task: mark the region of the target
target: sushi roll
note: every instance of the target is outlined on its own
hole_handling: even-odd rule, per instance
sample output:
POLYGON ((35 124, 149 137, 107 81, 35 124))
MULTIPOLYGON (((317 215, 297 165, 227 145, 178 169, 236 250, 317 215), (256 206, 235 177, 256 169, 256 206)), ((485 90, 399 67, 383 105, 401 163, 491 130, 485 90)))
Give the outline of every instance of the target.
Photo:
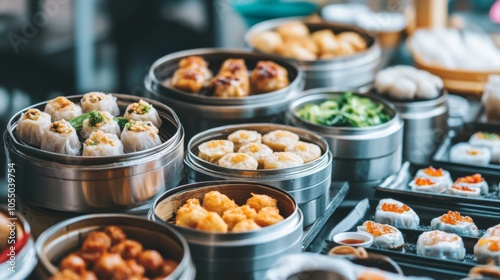
POLYGON ((469 143, 473 145, 482 146, 489 148, 491 150, 492 156, 491 161, 496 163, 500 163, 500 135, 494 133, 478 132, 474 134, 473 134, 469 140, 469 143))
POLYGON ((273 154, 269 155, 264 158, 264 169, 277 169, 294 167, 302 165, 304 163, 301 157, 293 153, 287 152, 274 152, 273 154))
POLYGON ((261 143, 249 143, 239 148, 238 152, 241 153, 246 153, 250 155, 255 159, 256 159, 259 165, 259 169, 264 167, 264 160, 267 155, 271 155, 274 151, 266 145, 261 143))
POLYGON ((278 90, 287 87, 289 84, 288 73, 286 69, 279 65, 271 61, 259 61, 254 69, 251 74, 251 88, 252 94, 257 94, 270 92, 278 90))
POLYGON ((420 177, 415 177, 414 180, 409 183, 409 185, 413 191, 430 192, 437 193, 441 193, 445 191, 446 189, 446 184, 443 182, 434 182, 432 179, 420 177))
POLYGON ((453 146, 450 150, 450 161, 453 162, 465 164, 486 165, 490 163, 492 156, 491 151, 489 148, 477 146, 474 146, 468 143, 458 143, 453 146))
POLYGON ((365 221, 362 225, 357 227, 358 231, 366 232, 372 235, 374 240, 372 246, 377 248, 388 249, 397 249, 401 248, 404 244, 404 239, 402 233, 396 228, 392 226, 378 223, 371 221, 365 221))
POLYGON ((217 164, 220 158, 227 154, 234 152, 234 145, 232 141, 226 140, 211 140, 203 143, 198 146, 199 154, 198 152, 198 157, 206 161, 217 164))
POLYGON ((262 139, 262 135, 256 131, 246 130, 237 130, 228 135, 227 139, 233 142, 234 144, 234 151, 238 151, 243 145, 251 143, 261 143, 262 139))
POLYGON ((86 113, 94 110, 97 111, 104 111, 109 112, 113 116, 117 116, 121 113, 117 103, 117 98, 111 94, 107 94, 100 92, 89 92, 91 93, 84 94, 80 102, 83 112, 86 113))
POLYGON ((500 236, 490 236, 488 237, 484 237, 480 238, 474 247, 474 254, 480 263, 486 263, 492 259, 497 265, 500 264, 500 236))
POLYGON ((474 224, 473 219, 468 216, 461 216, 459 212, 453 211, 448 211, 448 213, 441 216, 435 218, 431 220, 431 229, 436 230, 441 230, 450 233, 454 233, 458 235, 478 237, 478 227, 474 224))
POLYGON ((124 147, 124 151, 127 153, 133 152, 140 151, 152 148, 161 144, 162 142, 158 134, 158 129, 150 122, 137 121, 131 120, 125 126, 121 134, 121 140, 124 147))
POLYGON ((457 179, 454 184, 460 186, 467 186, 467 187, 480 189, 482 195, 483 194, 487 194, 488 192, 489 187, 487 183, 484 179, 480 174, 476 173, 476 174, 470 176, 462 177, 457 179))
POLYGON ((258 164, 257 160, 252 157, 251 155, 244 153, 229 153, 220 158, 218 162, 219 165, 226 168, 236 169, 251 170, 255 170, 258 168, 258 164))
POLYGON ((488 228, 483 236, 484 237, 496 236, 500 237, 500 224, 497 225, 489 228, 488 228))
POLYGON ((298 135, 292 132, 285 130, 275 130, 263 135, 262 140, 264 144, 265 144, 275 151, 278 152, 285 151, 286 147, 296 143, 300 139, 298 135))
POLYGON ((98 130, 91 133, 87 140, 83 143, 83 156, 115 156, 119 155, 124 154, 124 149, 122 144, 118 137, 114 134, 108 133, 98 130))
POLYGON ((423 169, 418 170, 415 177, 423 178, 427 178, 440 185, 440 187, 445 188, 451 186, 453 181, 452 180, 450 175, 449 172, 440 168, 437 169, 431 166, 428 167, 423 169))
POLYGON ((308 143, 300 141, 288 146, 285 148, 285 152, 290 152, 294 153, 298 155, 303 159, 304 163, 307 163, 313 161, 317 159, 321 156, 321 148, 317 145, 312 143, 308 143))
POLYGON ((478 188, 469 187, 464 185, 452 185, 452 186, 448 188, 448 193, 452 194, 453 195, 457 195, 467 197, 480 197, 481 193, 481 190, 478 188))
POLYGON ((388 224, 394 226, 398 228, 411 229, 417 229, 420 222, 420 219, 413 209, 401 202, 393 199, 381 199, 376 209, 375 216, 375 222, 384 224, 388 224))
POLYGON ((51 116, 48 114, 37 109, 31 108, 22 114, 17 123, 16 134, 21 140, 29 145, 36 146, 40 146, 43 133, 45 128, 51 124, 51 116))
POLYGON ((45 128, 42 138, 41 143, 41 149, 46 151, 63 154, 72 155, 76 155, 80 152, 81 144, 75 129, 66 121, 64 119, 59 121, 54 122, 45 128))
POLYGON ((440 259, 451 259, 460 260, 464 259, 466 250, 465 250, 463 241, 461 237, 455 234, 442 231, 438 230, 423 232, 418 238, 416 246, 417 250, 417 254, 430 257, 434 257, 440 259))
POLYGON ((65 119, 67 121, 78 116, 82 115, 82 111, 81 107, 72 102, 65 97, 61 96, 47 102, 44 111, 50 115, 53 122, 65 119))
POLYGON ((103 111, 90 111, 87 118, 83 121, 82 125, 82 129, 80 132, 81 136, 86 139, 94 132, 99 130, 106 133, 110 133, 116 135, 118 138, 122 132, 118 123, 109 112, 103 111))
POLYGON ((123 117, 129 120, 146 121, 151 121, 154 126, 160 129, 162 121, 157 111, 153 106, 153 105, 141 99, 140 101, 129 104, 127 108, 123 117))

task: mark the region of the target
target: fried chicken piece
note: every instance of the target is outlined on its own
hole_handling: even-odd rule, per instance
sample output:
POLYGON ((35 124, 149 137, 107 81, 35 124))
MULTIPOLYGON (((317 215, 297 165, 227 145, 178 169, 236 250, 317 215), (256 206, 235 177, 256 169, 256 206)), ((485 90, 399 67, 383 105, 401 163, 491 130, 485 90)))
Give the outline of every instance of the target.
POLYGON ((207 216, 200 220, 197 225, 196 229, 201 230, 212 232, 214 232, 227 233, 228 229, 227 225, 218 213, 214 212, 209 212, 207 216))
POLYGON ((184 205, 177 210, 176 221, 176 225, 194 228, 196 228, 198 221, 202 219, 208 215, 208 211, 200 205, 199 199, 188 199, 184 205))
POLYGON ((253 219, 257 214, 258 213, 254 209, 247 205, 245 205, 238 207, 229 209, 224 212, 222 217, 228 226, 228 230, 231 231, 236 224, 242 221, 249 219, 253 219))
POLYGON ((104 231, 110 238, 113 246, 127 239, 127 237, 124 231, 120 228, 116 226, 108 226, 104 231))
POLYGON ((261 228, 254 220, 248 219, 247 220, 243 220, 234 225, 233 229, 232 227, 232 232, 238 232, 238 233, 256 230, 261 228))
POLYGON ((262 227, 264 227, 272 225, 284 220, 284 217, 279 214, 279 209, 276 207, 263 207, 257 214, 254 219, 257 224, 262 227))
POLYGON ((125 262, 119 254, 111 253, 104 253, 97 261, 94 266, 93 270, 99 279, 112 279, 115 270, 124 271, 127 264, 125 262))
POLYGON ((139 264, 143 266, 146 271, 146 275, 150 277, 154 277, 159 274, 160 271, 164 262, 164 260, 162 256, 158 251, 154 250, 144 250, 140 255, 137 260, 139 264))
POLYGON ((267 207, 277 207, 277 200, 267 195, 262 195, 251 193, 252 197, 248 199, 247 200, 246 205, 250 206, 251 208, 255 209, 256 212, 259 212, 262 208, 267 207))
POLYGON ((203 200, 203 206, 206 210, 215 212, 220 215, 223 215, 224 212, 229 209, 238 207, 238 205, 234 202, 235 201, 230 199, 225 195, 217 191, 211 191, 207 193, 206 193, 203 200))
POLYGON ((82 274, 86 269, 86 263, 84 259, 74 253, 67 256, 61 261, 59 266, 59 270, 63 271, 64 270, 69 270, 73 271, 78 274, 82 274))
POLYGON ((143 246, 139 242, 132 240, 127 239, 117 244, 110 249, 110 252, 120 254, 122 258, 126 260, 133 259, 137 258, 142 252, 143 250, 143 246))

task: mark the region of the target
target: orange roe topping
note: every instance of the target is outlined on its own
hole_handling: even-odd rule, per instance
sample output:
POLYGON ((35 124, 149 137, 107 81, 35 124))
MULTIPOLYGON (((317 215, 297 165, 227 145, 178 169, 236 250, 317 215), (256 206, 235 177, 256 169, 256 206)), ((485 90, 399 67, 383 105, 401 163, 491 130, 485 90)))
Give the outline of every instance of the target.
POLYGON ((430 246, 435 245, 442 242, 450 243, 458 241, 461 238, 457 235, 448 233, 437 230, 425 233, 427 238, 423 239, 423 242, 425 246, 430 246))
POLYGON ((415 182, 417 186, 426 186, 433 185, 434 183, 433 181, 427 178, 421 178, 415 177, 415 182))
POLYGON ((386 212, 390 212, 401 213, 406 212, 410 210, 410 207, 405 204, 404 204, 400 206, 398 204, 392 203, 384 203, 381 208, 382 208, 382 210, 386 212))
POLYGON ((451 188, 458 190, 469 192, 473 192, 475 190, 471 188, 466 186, 453 185, 451 188))
POLYGON ((378 237, 382 235, 388 234, 396 232, 397 231, 393 228, 387 225, 382 224, 373 222, 371 221, 367 221, 366 224, 366 228, 368 232, 372 235, 376 237, 378 237))
POLYGON ((471 176, 462 177, 457 179, 455 183, 479 183, 484 181, 484 180, 480 174, 477 173, 471 176))
POLYGON ((495 252, 500 251, 500 237, 494 236, 490 237, 484 238, 479 239, 478 244, 480 246, 484 246, 488 245, 488 250, 493 251, 495 252))
POLYGON ((466 153, 470 155, 478 155, 479 153, 479 151, 475 149, 471 149, 473 150, 467 150, 466 153))
POLYGON ((443 176, 444 175, 443 170, 442 168, 435 169, 434 167, 430 166, 429 167, 423 170, 423 172, 430 176, 437 177, 443 176))
POLYGON ((441 216, 441 221, 448 224, 454 225, 464 223, 473 223, 473 219, 468 216, 461 216, 459 212, 453 211, 448 211, 448 213, 441 216))

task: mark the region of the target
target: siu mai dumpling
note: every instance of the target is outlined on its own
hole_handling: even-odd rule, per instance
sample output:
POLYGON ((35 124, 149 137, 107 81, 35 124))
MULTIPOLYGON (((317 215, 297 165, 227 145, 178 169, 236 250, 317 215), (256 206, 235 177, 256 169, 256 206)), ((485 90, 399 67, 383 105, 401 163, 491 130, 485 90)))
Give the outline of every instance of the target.
POLYGON ((228 135, 228 140, 232 141, 234 144, 234 150, 237 151, 243 146, 249 143, 261 143, 262 139, 262 135, 256 131, 248 130, 237 130, 228 135))
POLYGON ((141 99, 139 102, 135 102, 130 104, 126 109, 125 113, 123 117, 129 120, 148 121, 152 122, 155 127, 160 128, 162 123, 162 121, 159 115, 157 110, 153 106, 153 105, 141 99))
POLYGON ((105 156, 115 156, 119 155, 124 154, 123 146, 120 140, 115 134, 107 133, 98 130, 91 133, 88 139, 84 142, 83 147, 83 156, 92 156, 96 157, 105 156))
POLYGON ((461 237, 455 234, 442 231, 438 230, 424 232, 418 237, 417 244, 417 254, 430 257, 434 257, 440 259, 451 259, 460 260, 464 259, 466 250, 465 250, 463 241, 461 237))
POLYGON ((199 151, 198 156, 200 159, 213 163, 218 163, 219 159, 225 155, 231 153, 233 153, 234 149, 234 143, 228 140, 210 140, 212 141, 205 142, 199 145, 198 148, 199 151))
POLYGON ((264 169, 274 169, 289 168, 299 166, 303 164, 304 164, 304 162, 301 157, 294 153, 286 152, 274 152, 273 154, 269 155, 264 158, 264 169))
POLYGON ((304 163, 307 163, 313 161, 317 159, 321 156, 321 149, 318 145, 301 141, 300 141, 288 146, 285 148, 285 152, 290 152, 294 153, 298 155, 303 159, 304 163))
POLYGON ((392 199, 381 199, 376 209, 375 216, 375 222, 384 224, 388 224, 394 226, 398 228, 411 229, 417 229, 420 222, 420 219, 414 211, 407 205, 399 201, 392 199))
POLYGON ((266 145, 261 143, 250 143, 245 145, 238 149, 239 154, 240 153, 246 153, 250 155, 255 159, 256 159, 258 163, 260 168, 263 168, 264 164, 264 160, 266 156, 271 155, 274 151, 266 145))
POLYGON ((122 132, 118 123, 109 112, 101 111, 89 111, 89 117, 83 121, 82 125, 82 129, 80 133, 82 137, 86 139, 94 132, 99 130, 106 133, 110 133, 116 135, 118 138, 122 132))
POLYGON ((83 96, 80 102, 83 112, 86 113, 94 110, 97 111, 104 111, 109 112, 112 116, 116 116, 120 115, 120 110, 117 103, 117 98, 111 94, 106 94, 102 92, 91 92, 84 95, 83 96))
POLYGON ((459 212, 453 211, 448 211, 448 213, 442 215, 431 220, 431 229, 435 230, 439 230, 460 235, 470 236, 477 237, 478 235, 478 229, 471 218, 468 216, 461 216, 459 212))
POLYGON ((72 155, 77 155, 80 151, 81 145, 76 131, 68 122, 63 119, 52 123, 46 127, 42 137, 41 144, 41 149, 46 151, 63 154, 72 155))
POLYGON ((131 120, 125 126, 121 134, 121 140, 124 147, 124 151, 128 153, 140 151, 152 148, 157 146, 161 144, 162 142, 158 134, 158 129, 150 122, 137 121, 131 120))
POLYGON ((265 144, 275 151, 279 152, 281 151, 285 151, 286 147, 287 147, 294 144, 299 141, 300 137, 296 134, 292 132, 285 130, 275 130, 263 135, 262 140, 264 144, 265 144))
POLYGON ((254 69, 251 74, 251 85, 252 93, 255 94, 265 93, 275 91, 287 87, 289 84, 288 74, 287 70, 283 67, 271 61, 259 61, 254 69))
POLYGON ((81 107, 72 102, 65 97, 61 96, 47 102, 44 111, 50 115, 53 122, 58 121, 63 119, 68 121, 78 116, 82 115, 82 111, 81 107))
POLYGON ((17 123, 16 134, 21 140, 29 145, 36 146, 40 146, 44 130, 47 127, 51 124, 51 116, 48 114, 37 109, 31 108, 22 114, 17 123))
POLYGON ((244 153, 229 153, 220 158, 218 162, 219 166, 225 167, 226 168, 246 170, 255 170, 258 168, 258 164, 257 160, 252 157, 251 155, 244 153))

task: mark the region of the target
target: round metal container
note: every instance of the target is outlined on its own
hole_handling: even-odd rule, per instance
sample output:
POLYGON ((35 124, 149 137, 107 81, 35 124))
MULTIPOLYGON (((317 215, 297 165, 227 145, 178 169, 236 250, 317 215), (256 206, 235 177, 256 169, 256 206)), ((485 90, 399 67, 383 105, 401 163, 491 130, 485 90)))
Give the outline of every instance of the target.
POLYGON ((186 131, 187 139, 204 130, 223 125, 254 122, 278 122, 283 123, 285 113, 292 97, 304 88, 303 73, 293 64, 271 56, 238 50, 216 49, 196 49, 170 54, 159 59, 154 63, 145 79, 146 92, 147 96, 160 101, 174 109, 178 115, 186 131), (271 60, 285 68, 288 72, 290 82, 289 86, 280 90, 264 94, 252 95, 242 98, 222 98, 204 95, 187 93, 176 89, 169 85, 169 79, 178 68, 178 64, 181 59, 194 55, 201 56, 209 63, 209 67, 215 75, 226 58, 239 58, 244 59, 248 69, 254 69, 258 61, 265 60, 271 60))
POLYGON ((187 177, 189 183, 218 180, 235 180, 262 183, 272 185, 288 192, 294 197, 304 216, 304 226, 310 225, 323 214, 329 200, 329 189, 331 184, 332 158, 327 142, 321 136, 305 130, 289 126, 267 123, 254 124, 230 125, 208 130, 198 134, 189 141, 185 161, 187 169, 187 177), (204 142, 216 139, 227 139, 228 134, 240 129, 253 130, 263 134, 279 129, 291 131, 299 135, 301 139, 318 145, 322 151, 322 155, 319 159, 297 167, 271 170, 240 170, 225 168, 198 158, 198 146, 204 142))
POLYGON ((400 169, 402 162, 402 146, 403 124, 394 106, 375 95, 367 94, 355 94, 372 99, 383 104, 386 112, 392 116, 391 120, 383 124, 365 128, 331 127, 313 124, 298 117, 296 111, 305 105, 311 103, 317 104, 330 99, 336 99, 343 93, 334 89, 325 88, 305 91, 303 95, 293 100, 287 116, 290 123, 296 126, 310 130, 323 136, 327 141, 333 156, 333 166, 332 177, 333 181, 349 181, 351 188, 349 196, 353 198, 361 198, 373 195, 373 187, 387 177, 395 173, 400 169))
POLYGON ((364 51, 351 56, 342 57, 331 59, 320 59, 311 61, 297 60, 276 55, 271 55, 274 57, 288 60, 297 63, 300 69, 304 72, 306 79, 305 89, 328 87, 357 88, 368 84, 373 81, 381 63, 381 49, 378 42, 374 37, 359 29, 358 30, 350 26, 325 22, 308 22, 301 18, 285 18, 265 21, 252 26, 245 35, 245 42, 256 51, 260 53, 251 43, 251 38, 257 34, 266 31, 272 30, 281 25, 291 22, 302 21, 309 28, 310 32, 326 29, 330 29, 336 34, 340 32, 349 31, 355 32, 361 35, 367 42, 367 49, 364 51))
POLYGON ((390 100, 391 103, 395 105, 399 112, 401 118, 404 122, 403 151, 403 159, 419 164, 427 164, 430 162, 432 155, 443 140, 447 134, 448 128, 448 96, 445 90, 441 95, 435 99, 409 102, 396 101, 390 100))
POLYGON ((293 197, 280 189, 258 183, 225 181, 217 181, 213 182, 204 182, 184 185, 166 192, 155 201, 153 209, 149 214, 149 218, 157 222, 165 224, 174 224, 174 215, 179 207, 183 205, 188 198, 196 198, 203 200, 204 195, 209 191, 216 190, 235 200, 238 205, 244 205, 252 193, 269 195, 277 200, 280 213, 286 219, 278 223, 258 230, 242 233, 215 233, 203 231, 172 225, 179 232, 183 235, 189 245, 197 271, 197 279, 263 279, 265 272, 269 269, 276 258, 287 254, 300 253, 302 244, 302 215, 293 197))
MULTIPOLYGON (((15 239, 4 238, 8 240, 8 249, 7 253, 8 259, 5 261, 0 263, 0 279, 21 280, 28 279, 34 270, 34 269, 37 264, 37 258, 34 250, 35 246, 30 226, 24 217, 24 216, 17 212, 12 217, 7 208, 2 206, 0 210, 5 217, 16 219, 9 220, 9 224, 1 224, 2 227, 10 229, 10 225, 21 226, 24 235, 21 237, 16 234, 15 239), (11 246, 15 248, 14 253, 10 253, 11 246), (10 243, 14 239, 15 243, 10 243)), ((12 236, 10 231, 8 236, 12 236)))
POLYGON ((171 228, 150 221, 144 218, 121 214, 94 214, 74 218, 57 224, 45 231, 37 240, 35 245, 36 253, 39 259, 37 270, 37 276, 41 279, 47 279, 58 271, 57 267, 57 263, 62 258, 71 252, 78 250, 89 233, 93 231, 102 230, 106 227, 112 225, 118 226, 124 230, 128 238, 138 241, 147 249, 154 249, 178 262, 177 268, 169 275, 168 279, 191 280, 195 278, 196 271, 192 261, 191 253, 185 239, 181 235, 171 228))
MULTIPOLYGON (((168 107, 156 101, 144 99, 155 107, 159 113, 163 123, 160 129, 160 136, 164 142, 160 145, 144 151, 109 157, 93 157, 71 156, 48 152, 25 144, 18 140, 14 133, 20 116, 25 109, 13 116, 10 120, 3 137, 6 152, 11 162, 16 164, 16 192, 27 204, 60 211, 83 212, 125 211, 151 202, 155 196, 165 190, 178 185, 184 175, 183 164, 184 142, 184 132, 179 120, 174 112, 168 107)), ((122 113, 130 103, 139 101, 140 97, 118 94, 112 94, 118 98, 118 104, 122 113)), ((74 102, 78 102, 83 95, 67 97, 74 102)), ((29 107, 43 110, 46 102, 29 107)))

